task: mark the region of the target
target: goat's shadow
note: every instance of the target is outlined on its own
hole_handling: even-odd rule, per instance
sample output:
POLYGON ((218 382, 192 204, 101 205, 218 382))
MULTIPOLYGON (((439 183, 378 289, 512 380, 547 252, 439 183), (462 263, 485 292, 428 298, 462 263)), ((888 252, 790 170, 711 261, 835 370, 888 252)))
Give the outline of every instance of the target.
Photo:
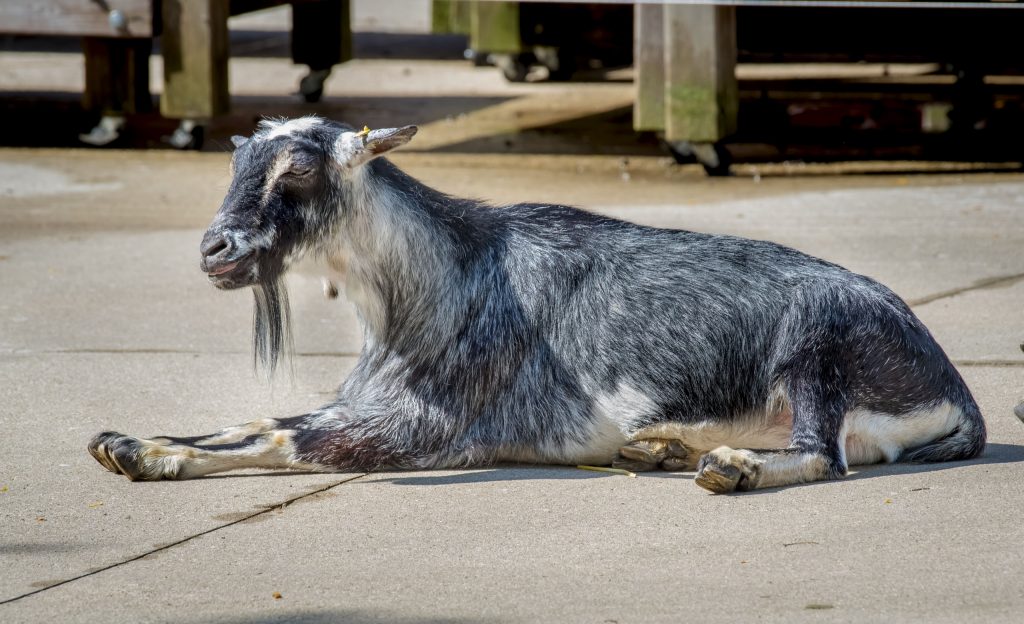
MULTIPOLYGON (((404 475, 392 473, 369 474, 368 478, 352 483, 387 483, 406 486, 430 486, 540 480, 573 480, 607 478, 624 478, 617 474, 588 471, 570 467, 515 464, 500 464, 485 470, 475 470, 446 474, 416 474, 404 475)), ((790 485, 743 493, 747 496, 775 492, 794 487, 816 486, 866 479, 899 475, 928 473, 979 465, 1024 463, 1024 445, 989 443, 981 457, 972 460, 922 464, 903 463, 881 464, 853 467, 849 475, 843 480, 790 485)), ((655 472, 638 473, 637 478, 656 478, 693 480, 693 472, 655 472)))

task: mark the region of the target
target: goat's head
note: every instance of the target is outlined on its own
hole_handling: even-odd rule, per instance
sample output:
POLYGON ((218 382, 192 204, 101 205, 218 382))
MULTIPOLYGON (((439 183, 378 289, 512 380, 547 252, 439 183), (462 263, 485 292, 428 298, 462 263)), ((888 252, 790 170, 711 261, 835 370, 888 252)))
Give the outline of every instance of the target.
POLYGON ((288 121, 264 121, 252 138, 233 137, 232 182, 222 205, 202 240, 200 266, 215 286, 224 290, 252 286, 256 296, 255 328, 256 356, 272 371, 287 339, 288 300, 280 279, 293 259, 318 248, 331 236, 352 194, 352 182, 361 172, 361 166, 378 156, 409 141, 418 129, 414 126, 358 132, 350 126, 314 117, 306 117, 288 121))

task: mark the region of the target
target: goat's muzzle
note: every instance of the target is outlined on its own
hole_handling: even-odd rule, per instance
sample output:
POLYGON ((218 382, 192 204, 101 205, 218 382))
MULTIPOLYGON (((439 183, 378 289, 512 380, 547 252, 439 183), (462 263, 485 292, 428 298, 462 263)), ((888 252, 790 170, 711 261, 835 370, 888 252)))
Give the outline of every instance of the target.
POLYGON ((221 232, 211 230, 206 233, 200 247, 201 258, 200 267, 208 276, 212 283, 219 288, 228 289, 250 285, 253 280, 252 270, 253 266, 252 258, 253 254, 247 250, 238 248, 232 238, 221 232))

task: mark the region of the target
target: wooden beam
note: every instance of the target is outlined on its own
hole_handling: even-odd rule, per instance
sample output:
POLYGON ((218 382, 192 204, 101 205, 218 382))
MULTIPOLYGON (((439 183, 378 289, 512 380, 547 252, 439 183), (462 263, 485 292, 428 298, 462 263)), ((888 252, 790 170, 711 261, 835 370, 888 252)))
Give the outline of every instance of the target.
POLYGON ((665 53, 663 20, 664 16, 663 6, 655 4, 637 4, 634 9, 634 51, 635 83, 636 93, 634 103, 633 126, 636 131, 659 131, 665 129, 665 53))
POLYGON ((471 30, 471 2, 467 0, 432 0, 432 33, 437 34, 462 34, 469 35, 471 30))
POLYGON ((714 143, 735 132, 738 107, 738 91, 735 73, 737 51, 734 7, 664 5, 665 90, 665 138, 669 141, 687 141, 695 143, 714 143))
POLYGON ((228 0, 162 0, 163 34, 161 44, 164 67, 164 90, 160 104, 161 114, 170 118, 202 120, 228 112, 230 104, 228 85, 228 34, 227 21, 229 10, 228 0))
POLYGON ((519 2, 500 2, 478 1, 472 3, 471 16, 470 48, 481 52, 505 54, 512 54, 524 51, 520 33, 520 25, 519 2))

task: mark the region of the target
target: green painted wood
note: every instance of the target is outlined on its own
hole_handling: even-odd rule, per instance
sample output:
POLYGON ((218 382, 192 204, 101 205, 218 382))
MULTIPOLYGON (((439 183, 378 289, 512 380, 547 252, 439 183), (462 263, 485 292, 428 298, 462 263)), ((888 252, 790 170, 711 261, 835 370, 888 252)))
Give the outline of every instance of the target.
POLYGON ((162 0, 163 33, 161 43, 164 66, 164 91, 160 104, 161 114, 168 118, 208 119, 228 111, 230 103, 228 88, 228 36, 227 21, 229 10, 228 0, 162 0))
POLYGON ((634 59, 636 96, 634 102, 633 126, 636 131, 660 131, 665 129, 665 52, 663 19, 664 13, 662 5, 641 4, 635 6, 634 33, 634 59))
POLYGON ((516 53, 524 51, 520 33, 520 25, 519 2, 496 2, 482 1, 471 3, 471 16, 470 47, 474 50, 492 53, 516 53))
POLYGON ((670 141, 683 141, 713 143, 735 132, 738 107, 738 89, 735 73, 737 49, 736 43, 735 8, 729 7, 665 5, 664 9, 665 81, 664 101, 665 115, 665 138, 670 141))
POLYGON ((432 4, 432 32, 436 34, 460 34, 469 35, 471 31, 471 7, 473 3, 467 0, 434 0, 432 4))

